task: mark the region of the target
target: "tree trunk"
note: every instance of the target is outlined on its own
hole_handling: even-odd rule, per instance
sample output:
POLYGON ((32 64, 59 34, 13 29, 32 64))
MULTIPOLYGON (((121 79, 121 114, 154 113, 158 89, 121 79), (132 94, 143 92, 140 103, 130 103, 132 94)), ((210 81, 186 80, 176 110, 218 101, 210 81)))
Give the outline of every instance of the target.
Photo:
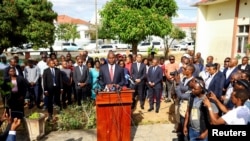
POLYGON ((132 43, 132 53, 137 55, 137 47, 138 43, 134 43, 136 42, 132 43))

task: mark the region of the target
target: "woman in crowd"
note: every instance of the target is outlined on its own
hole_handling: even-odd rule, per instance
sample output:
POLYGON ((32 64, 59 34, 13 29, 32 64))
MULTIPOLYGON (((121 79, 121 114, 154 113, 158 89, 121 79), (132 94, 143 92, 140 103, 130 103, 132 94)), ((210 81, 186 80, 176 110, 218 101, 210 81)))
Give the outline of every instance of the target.
POLYGON ((104 59, 106 58, 100 58, 100 64, 101 66, 107 63, 108 62, 104 59))
POLYGON ((3 82, 2 88, 5 92, 6 91, 10 92, 10 94, 7 99, 7 103, 12 114, 12 118, 14 118, 18 116, 20 118, 24 116, 24 98, 28 90, 28 88, 27 90, 29 84, 28 81, 21 76, 17 76, 16 73, 16 71, 14 67, 11 67, 9 70, 9 77, 4 79, 4 84, 3 82))
POLYGON ((125 67, 125 65, 124 61, 120 60, 119 62, 118 60, 118 65, 124 69, 124 76, 125 74, 124 78, 125 76, 125 80, 126 82, 125 83, 126 87, 129 87, 129 82, 126 76, 130 76, 129 70, 125 67))
POLYGON ((91 69, 90 74, 92 89, 91 90, 91 97, 92 99, 96 99, 96 95, 95 88, 99 87, 98 86, 98 82, 97 84, 98 80, 100 67, 100 62, 99 61, 95 61, 94 66, 94 67, 95 68, 91 69))

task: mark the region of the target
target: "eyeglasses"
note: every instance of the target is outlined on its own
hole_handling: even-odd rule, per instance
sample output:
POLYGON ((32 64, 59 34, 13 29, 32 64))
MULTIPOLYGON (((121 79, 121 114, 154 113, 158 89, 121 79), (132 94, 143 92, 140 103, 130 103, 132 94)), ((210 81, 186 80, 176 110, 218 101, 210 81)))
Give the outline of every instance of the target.
POLYGON ((195 83, 197 83, 202 89, 206 89, 205 88, 201 80, 195 79, 194 78, 195 83))
POLYGON ((84 63, 82 62, 77 62, 80 63, 84 63))
POLYGON ((168 59, 171 60, 176 60, 174 59, 168 59))
POLYGON ((223 61, 226 62, 231 62, 229 61, 223 61))

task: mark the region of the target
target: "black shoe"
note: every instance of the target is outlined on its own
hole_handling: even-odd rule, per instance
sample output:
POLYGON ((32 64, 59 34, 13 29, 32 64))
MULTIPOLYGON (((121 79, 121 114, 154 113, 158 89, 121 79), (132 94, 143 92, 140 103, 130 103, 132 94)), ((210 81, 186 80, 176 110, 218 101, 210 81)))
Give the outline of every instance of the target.
POLYGON ((167 103, 172 101, 170 99, 166 99, 165 102, 167 103))
POLYGON ((141 109, 144 110, 144 106, 141 106, 141 109))
POLYGON ((159 113, 159 110, 154 111, 157 113, 159 113))
POLYGON ((155 109, 151 108, 147 110, 149 111, 147 112, 150 112, 155 109))

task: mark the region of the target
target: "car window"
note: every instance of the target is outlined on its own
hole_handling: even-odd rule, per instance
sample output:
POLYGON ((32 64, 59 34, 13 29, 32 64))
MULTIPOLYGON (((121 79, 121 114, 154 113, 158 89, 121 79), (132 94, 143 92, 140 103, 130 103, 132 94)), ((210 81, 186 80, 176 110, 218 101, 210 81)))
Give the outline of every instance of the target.
POLYGON ((150 43, 142 43, 141 46, 150 46, 150 43))
POLYGON ((160 42, 153 42, 153 45, 160 45, 160 42))
POLYGON ((102 49, 111 48, 113 47, 110 45, 105 45, 101 47, 102 49))
POLYGON ((70 43, 63 43, 63 46, 70 46, 70 43))
POLYGON ((78 46, 74 43, 70 44, 73 46, 78 46))

